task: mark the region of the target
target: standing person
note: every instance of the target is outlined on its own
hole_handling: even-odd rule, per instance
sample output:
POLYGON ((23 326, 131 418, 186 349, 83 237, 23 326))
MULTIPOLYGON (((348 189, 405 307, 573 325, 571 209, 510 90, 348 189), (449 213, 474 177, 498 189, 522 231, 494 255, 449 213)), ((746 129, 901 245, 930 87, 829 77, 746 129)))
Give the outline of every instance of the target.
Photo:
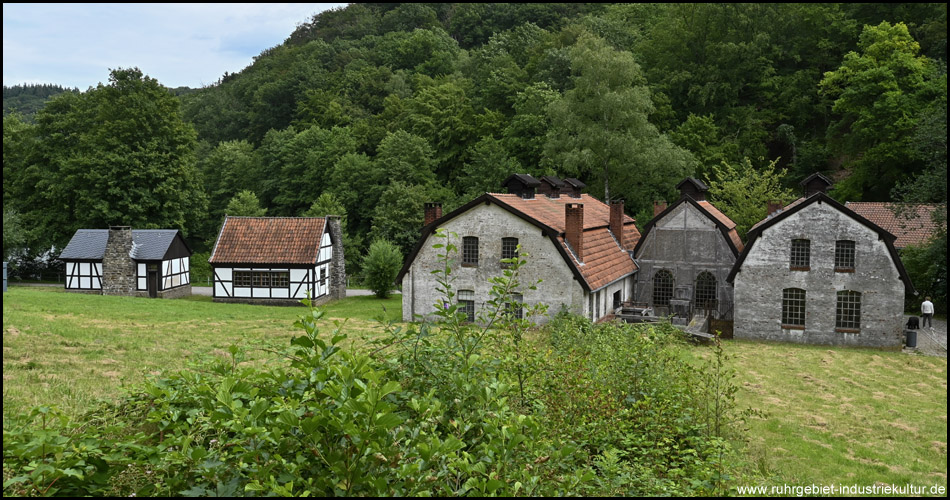
POLYGON ((932 319, 934 311, 934 307, 929 296, 927 296, 921 306, 922 320, 922 327, 932 326, 932 319))

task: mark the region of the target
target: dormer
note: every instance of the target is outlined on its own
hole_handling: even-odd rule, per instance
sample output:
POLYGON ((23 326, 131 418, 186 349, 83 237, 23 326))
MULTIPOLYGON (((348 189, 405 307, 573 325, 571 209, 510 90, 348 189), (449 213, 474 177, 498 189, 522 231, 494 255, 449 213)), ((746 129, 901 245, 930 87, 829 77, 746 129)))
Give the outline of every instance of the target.
POLYGON ((509 194, 514 194, 524 199, 534 199, 537 188, 541 186, 541 182, 532 176, 527 174, 512 174, 503 182, 502 186, 506 188, 509 194))
POLYGON ((817 192, 826 193, 833 183, 830 179, 819 173, 814 173, 801 182, 800 184, 803 188, 804 192, 804 197, 806 198, 817 192))
POLYGON ((562 180, 567 186, 567 192, 571 198, 581 198, 582 191, 587 185, 575 178, 566 178, 562 180))
POLYGON ((688 177, 680 182, 676 187, 680 192, 682 197, 688 196, 696 201, 705 201, 705 194, 709 188, 701 181, 692 177, 688 177))
POLYGON ((567 184, 556 177, 552 176, 543 176, 539 179, 541 183, 539 188, 538 193, 546 196, 550 198, 559 198, 561 190, 565 190, 568 186, 567 184))

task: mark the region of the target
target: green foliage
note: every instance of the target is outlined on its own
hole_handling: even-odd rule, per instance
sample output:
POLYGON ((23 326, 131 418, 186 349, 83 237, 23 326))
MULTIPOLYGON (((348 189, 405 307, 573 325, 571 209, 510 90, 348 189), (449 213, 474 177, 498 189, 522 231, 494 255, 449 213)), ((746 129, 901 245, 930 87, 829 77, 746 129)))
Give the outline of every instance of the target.
POLYGON ((756 169, 748 158, 744 158, 739 164, 735 165, 724 162, 718 167, 714 166, 712 172, 714 176, 708 179, 709 193, 711 200, 722 212, 736 223, 736 230, 743 241, 749 229, 768 215, 768 202, 778 202, 784 206, 796 198, 791 190, 782 187, 785 170, 776 170, 777 160, 773 160, 766 168, 756 169))
POLYGON ((267 209, 261 207, 257 196, 251 190, 242 190, 233 197, 228 203, 225 211, 226 215, 235 216, 262 217, 266 215, 267 209))
POLYGON ((21 218, 15 210, 8 210, 4 207, 3 216, 3 259, 6 261, 13 251, 21 248, 26 241, 26 232, 22 224, 21 218))
POLYGON ((192 284, 196 286, 208 286, 213 284, 213 270, 210 265, 209 260, 210 256, 210 252, 199 252, 193 254, 190 258, 190 266, 189 271, 192 284))
POLYGON ((596 178, 603 190, 605 200, 611 198, 610 185, 614 187, 613 197, 624 199, 636 210, 644 206, 659 193, 667 192, 678 180, 692 173, 696 162, 691 154, 675 145, 649 122, 648 116, 654 109, 646 81, 639 66, 630 54, 612 49, 602 40, 589 35, 582 35, 570 52, 573 88, 565 93, 563 99, 553 102, 548 109, 552 127, 549 131, 545 152, 546 157, 572 175, 592 181, 596 178))
POLYGON ((396 285, 395 281, 401 267, 403 258, 397 247, 387 240, 383 239, 378 239, 373 241, 363 259, 362 266, 364 277, 364 284, 380 298, 385 299, 389 297, 391 291, 396 285))
POLYGON ((826 72, 820 84, 822 93, 833 101, 832 110, 838 118, 829 130, 832 140, 849 158, 850 177, 835 188, 835 192, 844 199, 861 200, 878 200, 887 195, 894 184, 908 174, 919 172, 922 166, 914 160, 911 142, 922 110, 935 95, 929 59, 919 55, 919 44, 911 37, 905 24, 883 22, 876 26, 865 26, 859 41, 860 52, 849 52, 837 70, 826 72))

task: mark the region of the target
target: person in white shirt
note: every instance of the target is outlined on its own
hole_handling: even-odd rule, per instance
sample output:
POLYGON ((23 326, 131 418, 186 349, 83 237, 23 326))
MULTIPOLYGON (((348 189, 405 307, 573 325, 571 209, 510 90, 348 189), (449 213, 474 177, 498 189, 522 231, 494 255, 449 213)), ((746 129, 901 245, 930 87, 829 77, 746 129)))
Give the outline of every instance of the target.
POLYGON ((934 312, 934 307, 931 301, 931 297, 926 297, 924 301, 921 306, 922 320, 922 327, 932 326, 932 319, 934 312))

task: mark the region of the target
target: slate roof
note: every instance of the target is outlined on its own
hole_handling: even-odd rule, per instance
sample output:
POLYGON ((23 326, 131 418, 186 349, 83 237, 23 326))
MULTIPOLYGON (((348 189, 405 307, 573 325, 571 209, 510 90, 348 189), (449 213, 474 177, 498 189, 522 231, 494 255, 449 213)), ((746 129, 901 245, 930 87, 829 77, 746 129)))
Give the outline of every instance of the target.
POLYGON ((397 279, 402 280, 428 236, 441 224, 482 203, 493 203, 504 209, 541 228, 555 243, 560 253, 584 287, 590 291, 595 291, 636 271, 637 267, 629 253, 639 241, 640 235, 633 218, 624 214, 624 241, 619 243, 608 229, 610 209, 608 205, 585 193, 579 198, 566 197, 560 198, 549 198, 543 195, 529 200, 513 194, 487 193, 426 226, 420 239, 408 257, 397 279), (565 207, 566 203, 582 203, 584 207, 584 262, 580 264, 565 240, 565 207))
POLYGON ((325 218, 305 217, 247 217, 227 216, 222 227, 209 260, 210 264, 292 264, 311 265, 316 263, 325 224, 325 218))
POLYGON ((846 202, 845 206, 889 232, 897 237, 894 244, 896 248, 904 248, 908 246, 916 246, 926 243, 935 232, 937 228, 932 219, 933 212, 937 209, 937 205, 927 204, 908 204, 877 202, 846 202), (896 215, 894 207, 900 212, 900 216, 896 215))
MULTIPOLYGON (((109 230, 103 229, 81 229, 76 232, 60 255, 60 260, 99 260, 103 258, 108 240, 109 230)), ((171 229, 146 230, 132 229, 133 248, 129 255, 135 260, 162 260, 168 251, 169 247, 180 231, 171 229)))

